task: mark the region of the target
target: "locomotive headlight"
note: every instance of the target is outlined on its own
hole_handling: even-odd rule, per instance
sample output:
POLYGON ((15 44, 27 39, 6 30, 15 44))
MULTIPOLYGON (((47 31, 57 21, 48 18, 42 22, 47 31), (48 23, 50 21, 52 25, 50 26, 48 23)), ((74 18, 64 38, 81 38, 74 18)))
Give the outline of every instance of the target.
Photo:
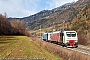
POLYGON ((69 40, 67 40, 67 43, 69 43, 69 40))
POLYGON ((77 42, 77 41, 78 40, 74 41, 77 42))

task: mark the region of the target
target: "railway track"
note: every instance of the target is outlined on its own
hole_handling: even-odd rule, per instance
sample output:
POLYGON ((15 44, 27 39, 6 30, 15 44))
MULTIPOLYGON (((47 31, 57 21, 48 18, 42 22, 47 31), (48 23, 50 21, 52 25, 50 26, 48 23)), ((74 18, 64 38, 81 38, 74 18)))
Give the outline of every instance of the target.
POLYGON ((79 46, 76 48, 67 48, 67 49, 75 51, 80 52, 84 54, 90 55, 90 47, 85 46, 81 45, 77 45, 79 46))
MULTIPOLYGON (((88 46, 80 45, 79 44, 77 48, 71 48, 63 47, 63 48, 70 50, 75 51, 88 55, 90 55, 90 47, 88 46)), ((57 44, 52 43, 50 43, 55 45, 61 47, 63 46, 61 46, 57 44)), ((40 38, 34 38, 37 40, 43 40, 40 38)), ((45 41, 44 40, 44 42, 45 42, 45 41)))
MULTIPOLYGON (((70 50, 75 51, 88 55, 90 55, 90 47, 88 46, 80 45, 79 44, 77 48, 71 48, 63 47, 63 48, 70 50)), ((60 45, 54 44, 55 45, 61 47, 60 45)), ((52 42, 52 44, 53 44, 53 43, 52 42)))

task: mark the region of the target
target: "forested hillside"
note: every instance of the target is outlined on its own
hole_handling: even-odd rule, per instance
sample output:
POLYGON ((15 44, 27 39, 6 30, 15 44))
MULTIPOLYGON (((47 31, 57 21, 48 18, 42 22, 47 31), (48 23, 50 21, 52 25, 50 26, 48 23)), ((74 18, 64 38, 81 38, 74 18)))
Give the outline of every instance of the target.
MULTIPOLYGON (((73 3, 74 4, 68 5, 68 4, 65 4, 65 5, 61 6, 54 9, 54 12, 56 10, 57 11, 59 9, 59 11, 58 12, 55 12, 53 14, 51 14, 44 17, 34 21, 32 18, 33 21, 31 23, 30 20, 27 20, 28 23, 28 27, 31 30, 39 29, 40 28, 40 25, 43 26, 41 28, 48 28, 48 27, 51 27, 52 28, 53 26, 56 26, 57 28, 56 30, 59 30, 62 29, 62 24, 61 23, 63 23, 64 20, 66 24, 66 22, 69 22, 73 20, 75 16, 80 13, 79 12, 86 7, 86 5, 88 5, 90 3, 90 0, 79 0, 79 1, 77 1, 76 3, 73 3), (60 11, 61 8, 60 7, 62 7, 62 10, 60 11), (67 6, 66 8, 65 6, 67 6), (64 7, 65 7, 65 8, 64 7)), ((39 18, 40 16, 43 16, 44 13, 42 10, 43 14, 42 15, 39 15, 39 18)), ((45 12, 45 14, 48 14, 45 12)), ((53 9, 51 11, 53 11, 53 9)), ((38 16, 38 15, 37 16, 38 16)))
POLYGON ((90 30, 90 4, 88 4, 85 8, 80 11, 79 14, 77 14, 71 23, 72 24, 71 27, 72 25, 72 30, 77 30, 83 32, 81 33, 85 33, 86 30, 90 30))

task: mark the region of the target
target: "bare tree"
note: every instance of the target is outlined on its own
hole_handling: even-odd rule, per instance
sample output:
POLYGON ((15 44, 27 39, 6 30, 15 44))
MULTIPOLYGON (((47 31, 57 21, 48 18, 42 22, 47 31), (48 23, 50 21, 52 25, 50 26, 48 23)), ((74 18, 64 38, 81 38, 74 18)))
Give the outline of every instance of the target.
POLYGON ((13 28, 13 32, 17 34, 24 34, 25 30, 25 22, 23 21, 13 19, 13 20, 10 21, 13 28))
POLYGON ((12 34, 11 28, 12 30, 12 28, 10 23, 6 17, 0 14, 0 35, 3 35, 12 34))
POLYGON ((30 36, 30 34, 26 31, 25 22, 24 21, 16 20, 14 19, 10 21, 4 16, 0 14, 0 35, 25 35, 30 36))
POLYGON ((4 16, 7 17, 7 13, 5 11, 4 16))

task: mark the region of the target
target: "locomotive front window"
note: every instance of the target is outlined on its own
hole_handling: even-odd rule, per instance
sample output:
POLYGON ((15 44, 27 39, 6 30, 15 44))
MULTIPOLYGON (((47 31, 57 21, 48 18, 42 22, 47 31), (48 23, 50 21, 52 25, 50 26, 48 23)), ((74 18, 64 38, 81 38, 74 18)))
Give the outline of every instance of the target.
POLYGON ((66 34, 68 35, 66 36, 71 37, 71 34, 69 33, 66 34))
POLYGON ((72 33, 72 37, 75 37, 76 35, 76 33, 72 33))
POLYGON ((75 37, 76 35, 76 33, 74 32, 66 32, 67 36, 70 37, 75 37))

